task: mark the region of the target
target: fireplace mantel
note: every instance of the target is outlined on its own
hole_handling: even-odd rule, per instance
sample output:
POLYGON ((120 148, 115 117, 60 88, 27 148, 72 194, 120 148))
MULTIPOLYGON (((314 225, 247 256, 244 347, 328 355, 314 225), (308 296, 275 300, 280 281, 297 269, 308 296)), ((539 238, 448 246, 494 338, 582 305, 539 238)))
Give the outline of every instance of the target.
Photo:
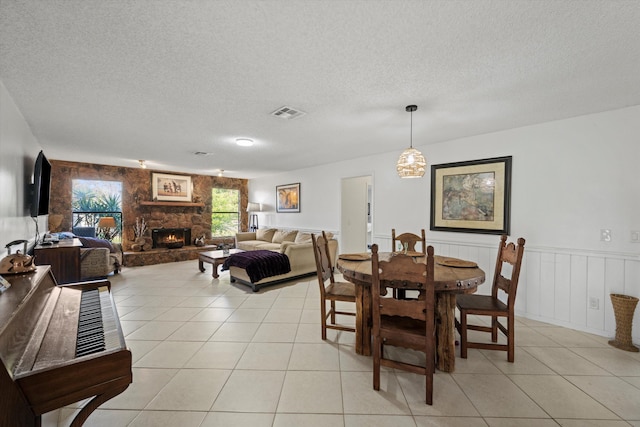
POLYGON ((142 201, 138 204, 145 206, 165 206, 188 207, 204 207, 204 203, 200 202, 182 202, 160 201, 142 201))

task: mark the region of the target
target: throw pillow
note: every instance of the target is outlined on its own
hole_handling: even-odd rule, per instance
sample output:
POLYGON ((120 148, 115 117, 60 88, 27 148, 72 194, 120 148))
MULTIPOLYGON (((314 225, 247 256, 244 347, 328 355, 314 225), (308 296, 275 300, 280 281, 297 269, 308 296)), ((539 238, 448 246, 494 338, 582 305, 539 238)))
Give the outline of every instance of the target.
POLYGON ((281 243, 286 241, 290 242, 294 241, 298 231, 277 230, 274 234, 272 239, 272 243, 281 243))
POLYGON ((286 242, 294 242, 298 234, 298 231, 296 230, 291 230, 285 236, 283 241, 286 242))
POLYGON ((311 233, 303 233, 299 232, 296 237, 294 241, 296 242, 294 243, 307 243, 312 242, 311 235, 311 233))
POLYGON ((272 242, 273 236, 276 230, 277 229, 272 229, 269 228, 265 229, 258 229, 256 233, 256 239, 268 242, 272 242))
POLYGON ((105 247, 109 249, 111 253, 115 253, 116 251, 112 243, 107 240, 103 239, 79 236, 78 239, 82 242, 83 247, 90 248, 94 248, 105 247))

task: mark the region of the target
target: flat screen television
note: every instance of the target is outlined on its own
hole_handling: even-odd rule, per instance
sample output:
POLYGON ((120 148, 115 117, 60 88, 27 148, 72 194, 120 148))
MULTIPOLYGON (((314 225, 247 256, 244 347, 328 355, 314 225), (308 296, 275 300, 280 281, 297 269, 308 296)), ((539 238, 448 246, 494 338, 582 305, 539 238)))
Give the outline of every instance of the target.
POLYGON ((42 151, 40 151, 37 157, 34 168, 34 182, 32 188, 32 194, 30 210, 31 217, 36 217, 40 215, 47 215, 49 211, 50 183, 51 179, 51 166, 42 151))

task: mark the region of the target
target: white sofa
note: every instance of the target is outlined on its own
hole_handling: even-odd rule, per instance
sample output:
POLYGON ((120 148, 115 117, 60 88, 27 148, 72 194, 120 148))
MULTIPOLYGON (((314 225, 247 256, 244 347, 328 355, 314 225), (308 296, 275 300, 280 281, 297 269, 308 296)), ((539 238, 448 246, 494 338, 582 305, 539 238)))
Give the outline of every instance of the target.
MULTIPOLYGON (((255 232, 242 232, 236 234, 236 248, 247 251, 256 250, 270 250, 285 254, 289 259, 291 269, 289 273, 269 277, 253 283, 244 269, 232 266, 229 268, 232 281, 239 281, 250 286, 255 291, 268 284, 273 284, 317 273, 311 238, 311 233, 294 230, 279 230, 271 229, 260 229, 255 232)), ((328 234, 329 242, 329 248, 332 262, 335 263, 338 247, 337 241, 328 234)))

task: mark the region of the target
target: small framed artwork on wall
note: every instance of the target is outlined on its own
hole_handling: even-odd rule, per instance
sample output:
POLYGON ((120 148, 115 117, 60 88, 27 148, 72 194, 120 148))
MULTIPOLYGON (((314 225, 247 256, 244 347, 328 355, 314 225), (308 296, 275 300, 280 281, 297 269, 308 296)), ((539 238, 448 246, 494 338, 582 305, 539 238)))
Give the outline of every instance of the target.
POLYGON ((190 176, 176 175, 156 173, 152 173, 152 196, 154 200, 161 201, 171 201, 192 202, 192 185, 190 176))
POLYGON ((510 234, 510 210, 511 170, 512 156, 504 157, 435 165, 431 166, 431 208, 430 229, 436 231, 446 231, 491 234, 510 234))
POLYGON ((276 187, 276 211, 280 213, 290 212, 295 213, 300 213, 300 183, 293 183, 295 184, 280 185, 276 187))

